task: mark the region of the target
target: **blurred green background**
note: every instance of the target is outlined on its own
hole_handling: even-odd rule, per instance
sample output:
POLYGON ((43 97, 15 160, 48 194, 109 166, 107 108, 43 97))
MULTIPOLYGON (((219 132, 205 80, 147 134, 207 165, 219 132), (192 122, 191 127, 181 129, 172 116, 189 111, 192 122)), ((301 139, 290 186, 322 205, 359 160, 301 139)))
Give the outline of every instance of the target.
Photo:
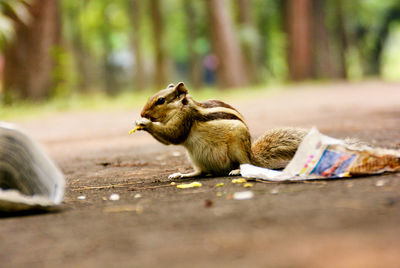
POLYGON ((184 81, 190 89, 214 88, 218 89, 231 88, 250 89, 278 83, 308 81, 360 80, 369 78, 400 81, 400 0, 197 0, 148 0, 0 0, 0 111, 0 115, 6 116, 12 107, 31 107, 51 101, 61 108, 71 107, 77 102, 83 105, 106 104, 108 98, 130 105, 128 99, 134 98, 143 103, 149 95, 148 91, 163 88, 168 84, 184 81))

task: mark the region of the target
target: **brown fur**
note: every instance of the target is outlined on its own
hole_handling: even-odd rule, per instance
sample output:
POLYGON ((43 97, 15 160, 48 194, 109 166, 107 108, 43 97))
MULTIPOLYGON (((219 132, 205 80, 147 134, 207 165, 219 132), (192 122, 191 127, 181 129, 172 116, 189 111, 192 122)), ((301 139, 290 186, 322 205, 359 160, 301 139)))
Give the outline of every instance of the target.
POLYGON ((231 109, 237 111, 236 109, 231 106, 230 105, 218 100, 206 100, 208 101, 200 102, 194 102, 198 105, 204 108, 208 108, 223 107, 231 109))
POLYGON ((293 157, 299 145, 305 136, 309 131, 304 129, 298 128, 279 128, 277 129, 273 129, 266 132, 255 141, 252 146, 253 162, 255 165, 271 169, 283 169, 293 157))
POLYGON ((220 120, 224 119, 229 120, 238 120, 242 121, 241 118, 240 118, 234 114, 227 113, 223 112, 217 112, 208 114, 205 115, 199 114, 197 118, 196 116, 196 120, 203 122, 204 122, 215 120, 220 120))

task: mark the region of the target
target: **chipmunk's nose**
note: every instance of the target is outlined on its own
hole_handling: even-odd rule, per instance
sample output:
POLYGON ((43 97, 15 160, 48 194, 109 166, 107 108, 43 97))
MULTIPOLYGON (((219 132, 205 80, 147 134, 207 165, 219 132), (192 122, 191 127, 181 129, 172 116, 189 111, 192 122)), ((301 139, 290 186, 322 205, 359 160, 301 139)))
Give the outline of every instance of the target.
POLYGON ((142 111, 141 113, 141 117, 149 119, 151 121, 155 121, 155 118, 151 116, 149 112, 147 111, 142 111))
POLYGON ((141 113, 141 117, 149 119, 150 113, 148 109, 144 108, 145 109, 142 109, 141 113))

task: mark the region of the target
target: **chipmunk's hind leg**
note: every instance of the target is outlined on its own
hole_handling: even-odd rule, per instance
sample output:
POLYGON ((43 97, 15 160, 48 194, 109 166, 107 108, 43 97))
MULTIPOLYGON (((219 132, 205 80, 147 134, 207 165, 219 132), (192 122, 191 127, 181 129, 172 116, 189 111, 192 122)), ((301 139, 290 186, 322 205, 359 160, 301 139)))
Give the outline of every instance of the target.
POLYGON ((171 174, 168 178, 171 179, 176 179, 189 178, 200 177, 204 175, 205 175, 205 173, 202 169, 202 168, 197 165, 193 160, 190 155, 189 153, 188 156, 190 163, 191 161, 194 171, 189 173, 181 173, 179 172, 171 174))
POLYGON ((240 169, 233 169, 235 170, 231 170, 229 173, 229 176, 238 176, 242 173, 240 173, 240 169))
POLYGON ((249 151, 245 151, 237 150, 234 156, 235 156, 235 159, 234 163, 237 163, 229 173, 229 176, 236 176, 240 175, 240 168, 237 168, 242 164, 250 164, 251 162, 251 156, 248 154, 246 153, 249 151))
POLYGON ((237 140, 237 141, 231 149, 230 147, 230 153, 232 156, 233 169, 229 172, 230 177, 231 176, 235 176, 240 175, 240 168, 237 168, 242 164, 250 164, 251 162, 251 154, 249 153, 251 150, 251 144, 250 135, 246 135, 237 140))

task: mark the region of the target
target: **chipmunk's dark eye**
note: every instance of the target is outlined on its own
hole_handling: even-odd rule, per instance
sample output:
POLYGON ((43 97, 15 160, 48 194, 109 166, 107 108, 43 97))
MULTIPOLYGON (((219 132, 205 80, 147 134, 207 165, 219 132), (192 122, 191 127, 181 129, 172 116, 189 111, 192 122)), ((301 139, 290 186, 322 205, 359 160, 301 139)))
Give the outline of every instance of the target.
POLYGON ((161 98, 158 98, 155 104, 157 105, 161 105, 165 103, 165 98, 163 97, 159 97, 161 98))

